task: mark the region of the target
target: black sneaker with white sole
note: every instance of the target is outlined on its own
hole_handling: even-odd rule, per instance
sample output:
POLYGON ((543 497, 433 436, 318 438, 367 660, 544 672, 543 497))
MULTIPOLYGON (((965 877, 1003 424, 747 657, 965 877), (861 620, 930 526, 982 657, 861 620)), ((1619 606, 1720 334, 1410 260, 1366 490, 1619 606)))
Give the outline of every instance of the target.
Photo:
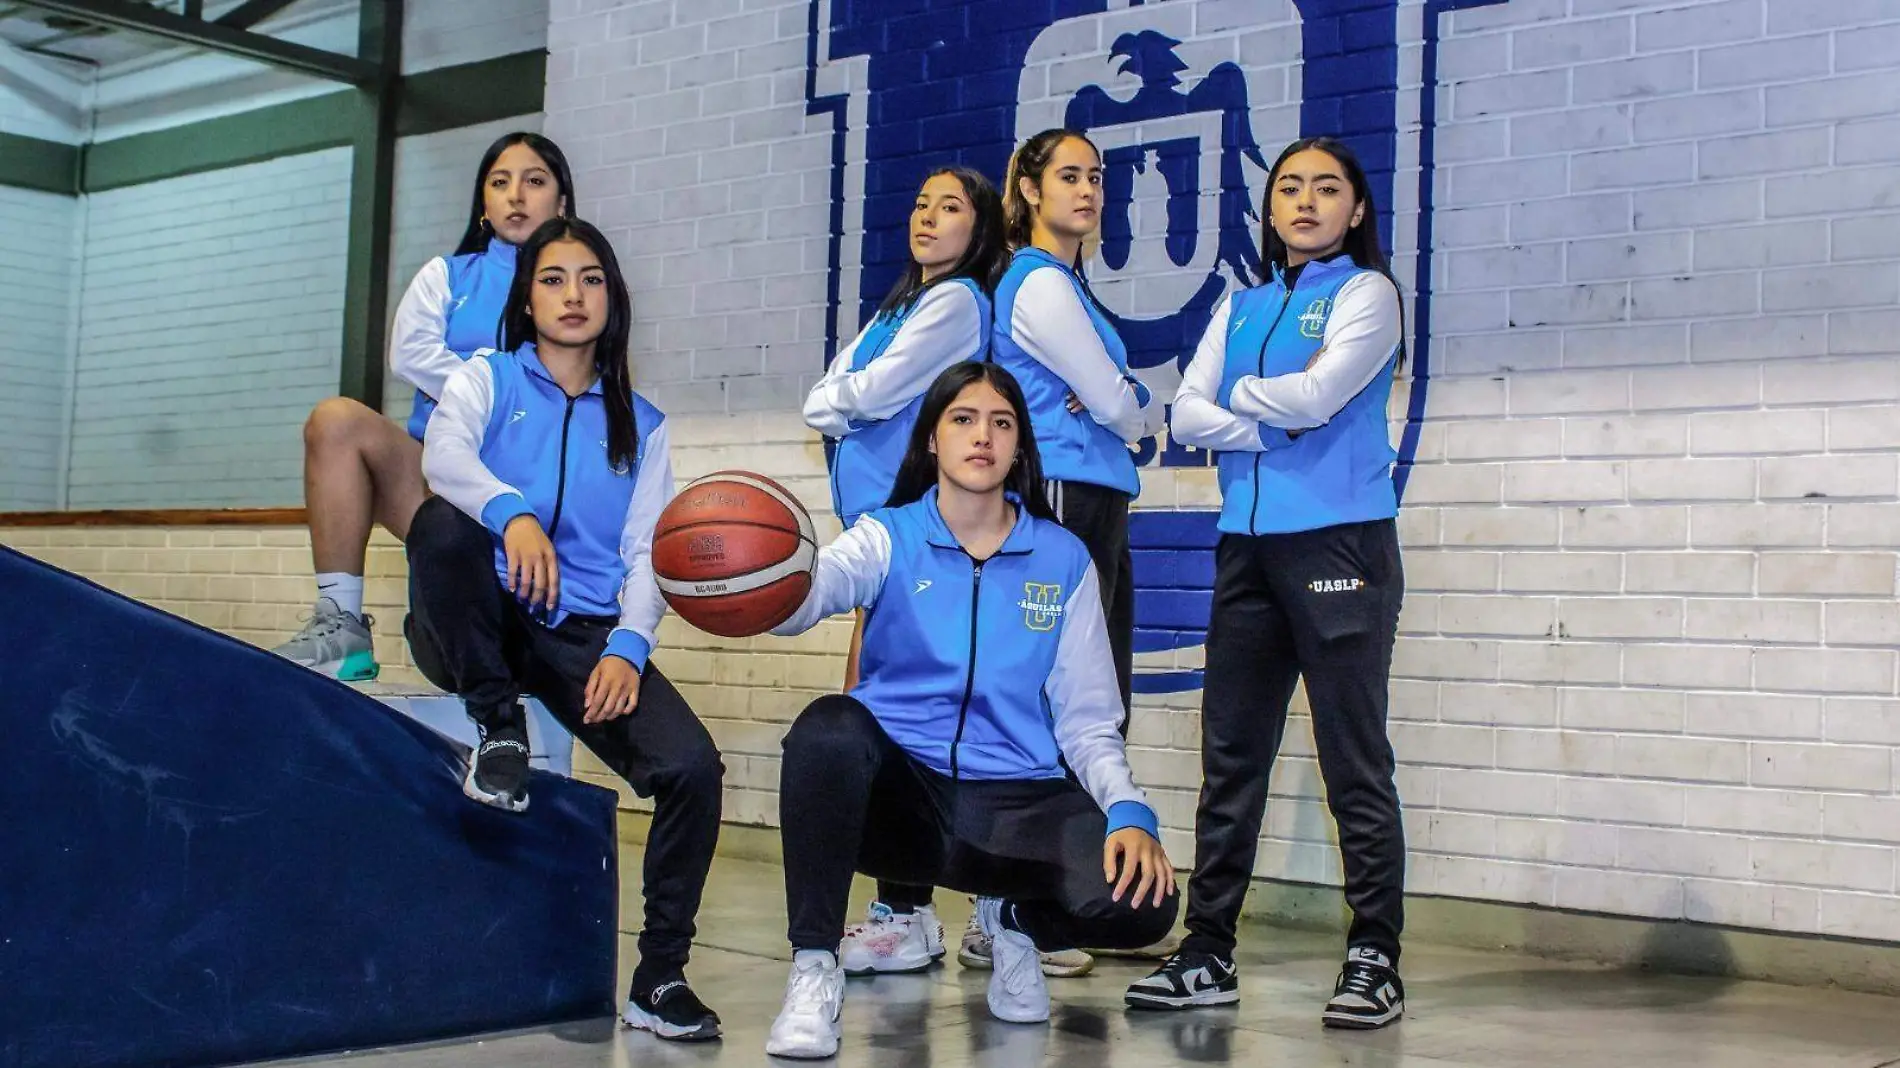
POLYGON ((1352 1029, 1374 1029, 1383 1027, 1401 1017, 1404 1010, 1403 984, 1390 959, 1376 949, 1357 947, 1350 950, 1338 978, 1334 994, 1321 1016, 1325 1026, 1352 1029))
POLYGON ((1182 950, 1174 954, 1152 973, 1130 985, 1125 993, 1125 1004, 1134 1009, 1173 1010, 1238 1003, 1237 969, 1232 961, 1210 953, 1182 950))
POLYGON ((528 805, 527 786, 530 768, 530 746, 522 710, 516 705, 513 716, 491 717, 489 726, 477 721, 482 740, 471 756, 463 787, 465 795, 478 802, 512 812, 522 812, 528 805))
POLYGON ((646 991, 632 990, 621 1019, 626 1026, 650 1032, 664 1040, 686 1042, 706 1041, 722 1037, 720 1017, 700 1001, 683 978, 676 978, 646 991))

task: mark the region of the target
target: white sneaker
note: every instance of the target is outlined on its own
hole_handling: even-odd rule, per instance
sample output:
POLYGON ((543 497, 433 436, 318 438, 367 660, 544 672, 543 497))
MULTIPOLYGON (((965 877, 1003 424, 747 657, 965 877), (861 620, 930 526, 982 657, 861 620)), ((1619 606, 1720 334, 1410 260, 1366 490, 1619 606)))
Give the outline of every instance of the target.
POLYGON ((818 950, 796 952, 787 986, 782 1009, 771 1028, 766 1049, 767 1055, 801 1059, 821 1059, 836 1056, 841 1034, 840 1018, 844 996, 844 974, 833 954, 818 950))
POLYGON ((982 931, 990 938, 993 969, 988 985, 987 1000, 992 1015, 1001 1020, 1014 1023, 1034 1023, 1046 1021, 1050 1015, 1050 1003, 1038 951, 1027 935, 1005 928, 1002 922, 1002 910, 1008 906, 998 899, 983 899, 978 901, 978 914, 982 931))
POLYGON ((919 906, 911 915, 897 914, 880 902, 872 902, 868 922, 847 928, 838 955, 845 975, 857 976, 875 973, 905 973, 921 971, 944 953, 942 926, 931 906, 919 906))
MULTIPOLYGON (((992 968, 992 950, 990 938, 982 929, 977 912, 973 912, 961 940, 957 959, 965 968, 985 970, 992 968)), ((1088 952, 1080 949, 1047 951, 1040 955, 1041 971, 1048 978, 1072 978, 1084 976, 1092 970, 1096 959, 1088 952)), ((978 898, 979 907, 984 899, 978 898)))

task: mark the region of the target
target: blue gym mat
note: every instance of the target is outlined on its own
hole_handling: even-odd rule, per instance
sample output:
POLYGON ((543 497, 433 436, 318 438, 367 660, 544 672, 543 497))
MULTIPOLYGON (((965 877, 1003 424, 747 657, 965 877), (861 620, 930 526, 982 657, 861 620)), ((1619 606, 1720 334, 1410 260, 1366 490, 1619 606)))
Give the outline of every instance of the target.
POLYGON ((529 810, 517 816, 478 806, 459 793, 464 759, 452 742, 347 687, 0 547, 0 985, 0 1068, 208 1065, 380 1045, 608 1014, 614 1010, 617 895, 615 800, 610 791, 541 771, 532 778, 529 810))

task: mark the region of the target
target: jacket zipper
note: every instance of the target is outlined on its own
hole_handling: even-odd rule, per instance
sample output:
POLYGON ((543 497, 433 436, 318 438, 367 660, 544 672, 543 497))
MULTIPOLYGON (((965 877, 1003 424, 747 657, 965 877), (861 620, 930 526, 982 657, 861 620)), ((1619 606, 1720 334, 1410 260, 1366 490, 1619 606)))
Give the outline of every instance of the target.
POLYGON ((570 425, 578 397, 568 397, 562 427, 559 456, 559 473, 557 485, 557 493, 548 534, 549 540, 552 541, 559 528, 563 511, 565 486, 567 475, 567 455, 570 425))
MULTIPOLYGON (((1281 306, 1259 350, 1256 377, 1264 378, 1264 363, 1266 350, 1289 305, 1294 287, 1288 286, 1281 306)), ((1254 494, 1250 519, 1249 535, 1258 535, 1257 526, 1260 498, 1260 466, 1264 453, 1258 452, 1254 453, 1252 490, 1254 494)))
POLYGON ((950 753, 951 776, 953 780, 959 778, 959 749, 966 725, 968 708, 972 696, 977 653, 978 609, 983 562, 972 559, 972 573, 973 579, 971 603, 970 652, 964 691, 959 707, 956 730, 950 753))

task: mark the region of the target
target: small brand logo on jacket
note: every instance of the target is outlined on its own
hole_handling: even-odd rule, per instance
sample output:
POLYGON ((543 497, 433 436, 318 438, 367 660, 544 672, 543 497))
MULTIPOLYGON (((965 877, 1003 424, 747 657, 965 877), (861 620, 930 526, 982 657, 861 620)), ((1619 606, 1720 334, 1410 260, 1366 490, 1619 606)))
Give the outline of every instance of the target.
POLYGON ((1321 579, 1312 581, 1308 587, 1315 593, 1328 593, 1357 591, 1365 585, 1364 581, 1359 578, 1347 578, 1343 579, 1321 579))
POLYGON ((1048 631, 1053 629, 1060 620, 1064 607, 1061 601, 1062 589, 1061 585, 1025 582, 1025 598, 1017 604, 1025 612, 1025 623, 1029 630, 1048 631))
POLYGON ((1309 339, 1322 339, 1331 304, 1328 298, 1317 298, 1298 317, 1301 335, 1309 339))

